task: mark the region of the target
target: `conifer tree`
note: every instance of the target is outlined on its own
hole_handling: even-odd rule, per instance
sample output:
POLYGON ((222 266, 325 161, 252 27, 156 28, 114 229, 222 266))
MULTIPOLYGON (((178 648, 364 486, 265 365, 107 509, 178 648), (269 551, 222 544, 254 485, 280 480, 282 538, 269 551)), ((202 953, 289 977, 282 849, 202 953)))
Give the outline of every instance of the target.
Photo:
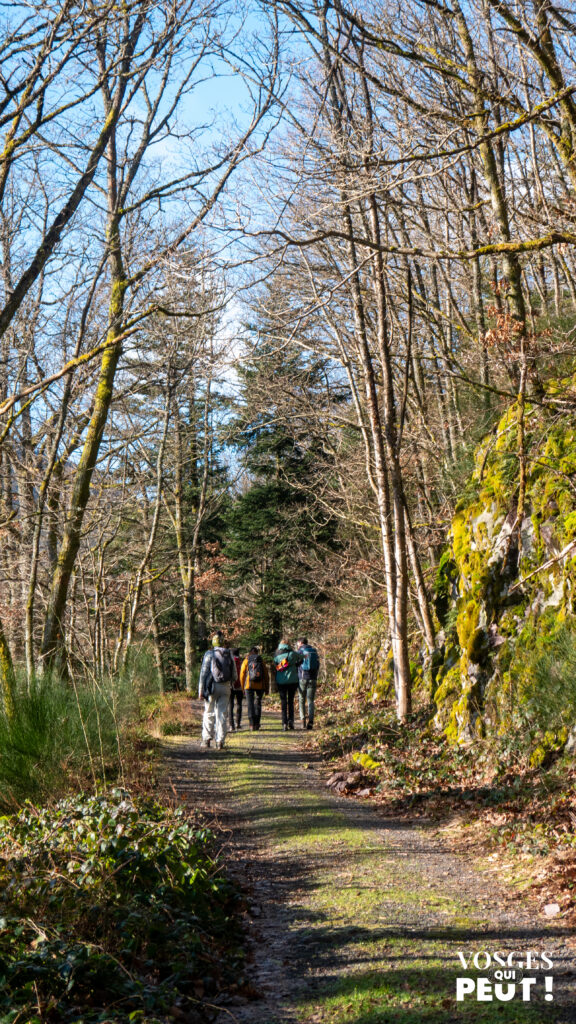
POLYGON ((333 518, 314 498, 321 472, 331 470, 314 430, 314 409, 328 402, 323 361, 311 359, 296 348, 279 349, 267 338, 254 348, 240 369, 241 412, 236 421, 234 443, 239 451, 244 486, 227 515, 228 534, 225 547, 230 581, 235 585, 240 617, 247 621, 244 638, 272 651, 283 634, 306 628, 312 605, 327 598, 322 577, 320 552, 335 543, 333 518))

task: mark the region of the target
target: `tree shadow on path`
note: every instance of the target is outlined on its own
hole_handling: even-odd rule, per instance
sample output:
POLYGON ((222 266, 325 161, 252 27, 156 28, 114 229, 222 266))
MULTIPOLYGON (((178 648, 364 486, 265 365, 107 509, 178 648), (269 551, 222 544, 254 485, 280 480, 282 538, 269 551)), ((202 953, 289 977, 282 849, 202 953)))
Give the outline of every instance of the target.
POLYGON ((177 793, 212 816, 225 830, 222 849, 231 873, 244 890, 250 907, 245 922, 252 980, 263 998, 246 1006, 232 1000, 228 1007, 239 1024, 330 1021, 334 1024, 406 1024, 446 1022, 480 1022, 576 1024, 573 952, 565 943, 574 933, 560 921, 548 922, 538 917, 534 908, 511 901, 504 885, 489 872, 478 872, 469 861, 446 850, 432 828, 381 817, 373 807, 328 793, 312 766, 319 762, 308 750, 300 750, 303 735, 278 731, 276 717, 267 714, 263 731, 235 734, 224 751, 200 751, 198 742, 173 745, 167 751, 168 770, 177 793), (530 1003, 521 1001, 484 1003, 470 1000, 455 1003, 456 978, 462 974, 457 950, 472 954, 478 951, 550 951, 554 964, 554 1004, 544 1002, 542 977, 530 1003))

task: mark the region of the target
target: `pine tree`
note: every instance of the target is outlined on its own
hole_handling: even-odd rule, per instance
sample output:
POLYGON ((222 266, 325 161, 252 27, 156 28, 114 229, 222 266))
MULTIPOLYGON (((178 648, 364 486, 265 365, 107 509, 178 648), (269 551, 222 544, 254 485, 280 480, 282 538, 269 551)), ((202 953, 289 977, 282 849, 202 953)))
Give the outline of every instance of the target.
POLYGON ((327 402, 323 363, 317 360, 311 361, 298 350, 278 350, 271 342, 263 341, 250 355, 239 371, 241 384, 241 411, 235 425, 235 441, 244 475, 244 490, 235 500, 227 516, 227 539, 225 547, 229 577, 236 589, 236 599, 241 618, 247 619, 244 640, 261 644, 268 651, 274 650, 282 634, 307 628, 311 605, 326 598, 319 569, 321 551, 334 543, 334 525, 330 513, 319 507, 314 493, 321 467, 326 468, 326 456, 314 434, 311 411, 315 404, 327 402))

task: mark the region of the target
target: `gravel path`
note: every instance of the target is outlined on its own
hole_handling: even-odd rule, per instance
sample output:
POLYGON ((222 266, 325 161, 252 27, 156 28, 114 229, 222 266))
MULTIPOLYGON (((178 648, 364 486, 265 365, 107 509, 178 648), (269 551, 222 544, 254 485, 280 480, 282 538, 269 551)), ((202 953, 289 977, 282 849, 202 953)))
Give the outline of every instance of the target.
POLYGON ((200 751, 198 740, 174 741, 167 745, 169 777, 178 795, 206 812, 226 832, 225 853, 230 871, 249 896, 246 926, 249 955, 248 980, 260 996, 252 1001, 231 994, 217 1020, 251 1024, 328 1021, 358 1024, 489 1021, 576 1023, 576 973, 574 937, 559 918, 548 921, 500 885, 492 872, 478 871, 470 861, 443 848, 434 830, 386 819, 369 804, 339 797, 326 790, 319 764, 305 747, 302 733, 282 733, 276 713, 266 714, 259 734, 245 731, 229 737, 225 751, 200 751), (547 951, 553 962, 553 1002, 544 1002, 544 971, 524 972, 537 978, 531 1001, 455 1002, 456 977, 487 973, 461 969, 457 951, 467 955, 480 951, 547 951))

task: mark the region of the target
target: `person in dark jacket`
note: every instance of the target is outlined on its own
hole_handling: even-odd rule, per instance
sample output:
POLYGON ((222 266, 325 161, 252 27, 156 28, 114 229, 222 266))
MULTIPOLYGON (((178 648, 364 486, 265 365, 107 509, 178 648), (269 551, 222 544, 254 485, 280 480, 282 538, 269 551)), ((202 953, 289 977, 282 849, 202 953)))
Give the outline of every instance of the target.
POLYGON ((269 690, 269 676, 267 668, 257 646, 253 646, 242 663, 240 671, 240 681, 246 697, 247 711, 251 730, 256 731, 260 729, 262 698, 269 690))
POLYGON ((236 668, 237 678, 233 682, 231 686, 229 710, 230 731, 241 730, 241 724, 244 694, 240 681, 240 675, 241 663, 240 652, 237 647, 231 650, 236 668), (236 707, 236 722, 234 715, 235 705, 236 707))
POLYGON ((297 652, 286 642, 282 641, 279 645, 273 659, 273 666, 277 686, 281 701, 282 711, 282 722, 284 731, 294 730, 294 702, 295 694, 298 688, 298 667, 303 660, 302 656, 297 652))

